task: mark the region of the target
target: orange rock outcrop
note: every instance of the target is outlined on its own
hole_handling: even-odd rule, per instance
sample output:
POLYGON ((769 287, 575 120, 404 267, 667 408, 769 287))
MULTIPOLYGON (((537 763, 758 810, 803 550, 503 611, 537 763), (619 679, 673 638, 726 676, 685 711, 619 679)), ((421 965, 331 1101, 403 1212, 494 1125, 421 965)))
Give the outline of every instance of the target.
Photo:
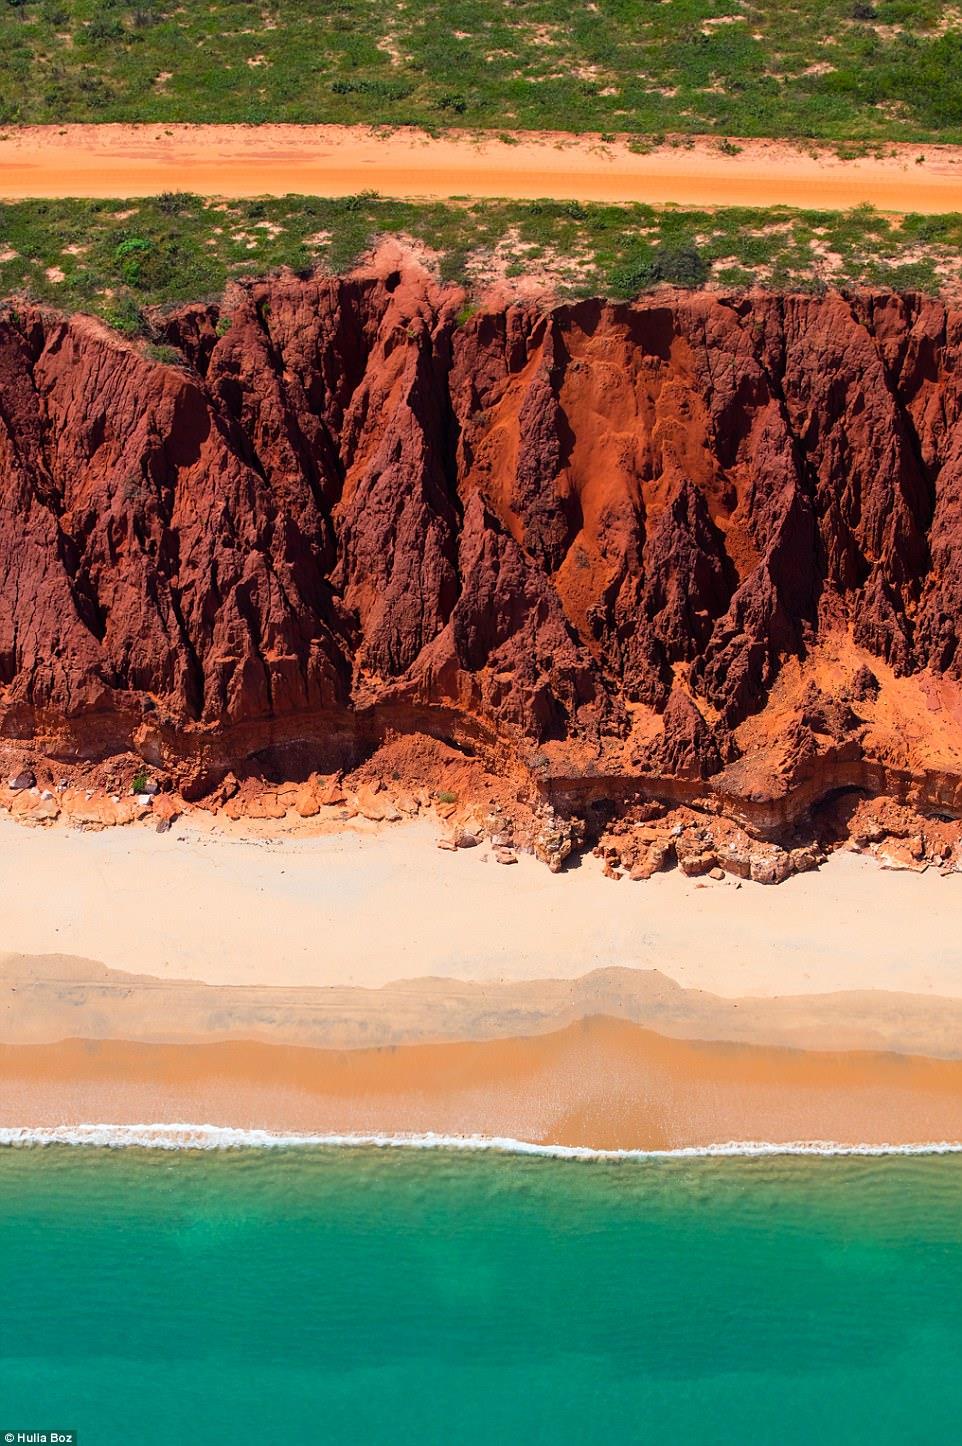
MULTIPOLYGON (((629 305, 593 300, 546 310, 526 303, 459 317, 461 294, 414 269, 375 267, 347 278, 280 278, 235 288, 228 306, 190 305, 161 322, 180 363, 160 362, 92 320, 19 305, 0 318, 0 717, 4 767, 45 759, 56 769, 122 757, 140 758, 188 799, 210 798, 229 777, 296 784, 292 807, 310 817, 319 784, 360 766, 390 738, 435 737, 556 820, 601 816, 600 827, 650 799, 724 818, 754 838, 781 841, 842 793, 895 798, 922 817, 962 815, 962 312, 917 295, 668 295, 629 305)), ((396 777, 389 793, 354 791, 355 806, 389 818, 413 779, 396 777)))

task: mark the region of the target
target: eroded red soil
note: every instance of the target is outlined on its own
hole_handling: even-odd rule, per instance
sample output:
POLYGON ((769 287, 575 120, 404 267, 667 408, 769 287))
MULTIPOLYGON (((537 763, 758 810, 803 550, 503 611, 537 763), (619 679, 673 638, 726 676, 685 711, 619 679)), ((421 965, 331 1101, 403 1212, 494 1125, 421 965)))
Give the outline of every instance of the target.
MULTIPOLYGON (((53 816, 72 785, 115 792, 128 814, 130 783, 142 759, 165 791, 241 812, 289 785, 284 809, 348 784, 350 808, 360 786, 429 808, 514 811, 518 842, 561 832, 544 854, 556 861, 584 834, 642 873, 658 840, 625 831, 710 829, 699 868, 733 830, 808 867, 858 813, 858 798, 887 797, 910 809, 929 861, 954 861, 962 802, 962 425, 962 313, 917 295, 662 296, 633 305, 592 301, 545 310, 523 303, 459 318, 460 291, 437 286, 414 264, 383 257, 351 278, 275 279, 233 290, 224 305, 189 306, 160 324, 183 364, 161 363, 91 320, 19 306, 0 321, 0 718, 5 769, 33 771, 37 791, 17 789, 19 812, 53 816)), ((672 842, 660 862, 686 854, 672 842)))

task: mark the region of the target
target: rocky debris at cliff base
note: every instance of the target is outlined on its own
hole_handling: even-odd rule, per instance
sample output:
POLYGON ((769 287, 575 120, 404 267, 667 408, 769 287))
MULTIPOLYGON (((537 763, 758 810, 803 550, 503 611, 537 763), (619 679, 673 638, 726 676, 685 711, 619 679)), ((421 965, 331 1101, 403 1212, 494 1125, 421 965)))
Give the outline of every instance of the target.
POLYGON ((14 792, 12 797, 0 795, 0 806, 6 806, 13 816, 22 822, 36 824, 51 822, 58 818, 62 812, 59 800, 46 790, 42 791, 33 787, 28 790, 14 792))
POLYGON ((240 790, 222 804, 222 811, 227 818, 236 821, 247 819, 280 821, 285 818, 295 802, 292 789, 290 798, 285 797, 286 789, 266 789, 260 792, 251 789, 242 794, 240 790))
POLYGON ((63 761, 34 755, 31 766, 8 772, 8 782, 0 788, 0 806, 18 821, 33 825, 47 825, 59 821, 90 830, 126 825, 147 818, 176 818, 183 808, 183 801, 172 792, 161 793, 161 780, 148 778, 142 790, 138 787, 145 782, 143 762, 134 755, 117 756, 101 762, 81 761, 65 767, 63 761), (135 782, 139 792, 132 791, 135 782))
POLYGON ((614 876, 616 870, 625 869, 632 881, 646 880, 665 868, 676 866, 688 877, 729 875, 766 884, 780 883, 792 875, 818 866, 825 856, 820 847, 810 845, 787 847, 754 837, 725 817, 707 815, 686 807, 665 810, 657 820, 638 822, 631 812, 609 825, 592 852, 603 860, 607 876, 614 876))
POLYGON ((158 823, 163 822, 171 824, 179 819, 184 811, 183 801, 176 795, 169 793, 162 793, 154 796, 154 801, 149 816, 158 823))
POLYGON ((531 845, 533 854, 548 866, 551 872, 556 873, 561 871, 567 859, 583 846, 585 835, 584 821, 577 817, 560 817, 551 804, 540 806, 535 812, 535 832, 531 845))
POLYGON ((353 804, 360 816, 372 822, 397 822, 402 818, 401 813, 395 806, 389 793, 377 779, 374 783, 361 783, 353 797, 353 804))
POLYGON ((175 788, 175 779, 154 768, 155 793, 133 795, 130 781, 142 777, 143 765, 132 756, 70 766, 33 755, 29 770, 23 762, 3 770, 8 782, 0 791, 0 806, 24 824, 45 825, 60 820, 90 830, 147 820, 161 832, 184 811, 197 808, 240 824, 249 821, 275 824, 284 831, 357 819, 383 826, 420 815, 434 816, 444 831, 439 847, 454 850, 487 842, 496 861, 511 863, 526 851, 557 873, 588 847, 601 861, 606 878, 641 881, 674 866, 693 879, 728 877, 771 885, 819 866, 833 849, 847 846, 871 855, 887 869, 962 871, 962 823, 951 814, 925 812, 887 796, 869 797, 857 790, 837 791, 800 823, 783 828, 777 838, 759 838, 723 812, 709 790, 698 808, 642 798, 627 802, 601 798, 577 812, 546 800, 520 768, 500 776, 480 758, 427 735, 407 735, 388 741, 352 772, 313 773, 301 782, 273 783, 243 769, 208 778, 206 794, 187 805, 175 788), (8 780, 28 771, 35 781, 30 788, 11 788, 8 780))
POLYGON ((884 868, 922 872, 931 867, 947 873, 962 871, 962 822, 949 816, 922 815, 910 806, 885 798, 859 798, 843 810, 843 824, 854 848, 875 857, 884 868))
POLYGON ((927 858, 917 842, 897 840, 884 840, 870 850, 882 868, 899 871, 925 872, 935 862, 927 858))

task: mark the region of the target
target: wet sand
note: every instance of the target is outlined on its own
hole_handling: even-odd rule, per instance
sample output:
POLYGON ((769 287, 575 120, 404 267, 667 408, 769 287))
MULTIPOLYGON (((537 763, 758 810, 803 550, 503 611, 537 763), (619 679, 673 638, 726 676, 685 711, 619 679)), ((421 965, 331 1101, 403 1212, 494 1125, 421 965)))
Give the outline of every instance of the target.
POLYGON ((8 198, 72 196, 133 197, 177 189, 228 197, 295 194, 338 196, 372 188, 384 196, 422 198, 475 197, 576 199, 603 202, 633 201, 699 206, 735 205, 846 209, 865 203, 890 212, 944 213, 962 209, 962 148, 930 145, 888 146, 885 155, 841 161, 829 148, 802 150, 777 140, 745 140, 736 155, 725 155, 713 139, 659 147, 646 154, 633 153, 624 143, 559 134, 519 134, 514 143, 453 133, 438 138, 410 130, 379 132, 366 127, 127 125, 10 128, 0 140, 0 196, 8 198))
POLYGON ((281 1132, 476 1135, 600 1149, 701 1147, 738 1141, 903 1144, 962 1140, 962 1061, 936 1061, 890 1054, 809 1052, 669 1040, 629 1023, 594 1017, 539 1038, 336 1052, 256 1043, 153 1045, 69 1040, 55 1046, 0 1046, 0 1126, 40 1127, 82 1122, 139 1123, 184 1121, 281 1132))

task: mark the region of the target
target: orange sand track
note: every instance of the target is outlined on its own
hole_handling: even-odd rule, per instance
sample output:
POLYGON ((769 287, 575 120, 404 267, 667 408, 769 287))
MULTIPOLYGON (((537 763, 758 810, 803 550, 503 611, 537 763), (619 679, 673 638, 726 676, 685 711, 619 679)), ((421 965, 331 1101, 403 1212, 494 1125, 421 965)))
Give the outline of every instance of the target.
POLYGON ((671 1040, 624 1021, 594 1017, 539 1038, 342 1051, 236 1041, 217 1044, 155 1045, 73 1039, 44 1046, 0 1045, 0 1125, 19 1127, 177 1121, 312 1132, 479 1134, 594 1148, 677 1148, 746 1140, 784 1142, 812 1139, 846 1144, 919 1143, 962 1140, 962 1062, 874 1053, 819 1052, 671 1040))
POLYGON ((83 125, 63 127, 30 127, 9 131, 0 140, 0 197, 131 197, 175 190, 230 197, 296 193, 335 196, 371 189, 391 197, 444 198, 449 196, 576 199, 602 202, 635 201, 700 206, 734 205, 845 209, 866 203, 885 211, 935 213, 962 210, 962 147, 916 145, 887 148, 885 156, 842 161, 830 151, 808 152, 777 141, 746 141, 737 155, 724 155, 713 141, 661 147, 645 155, 632 153, 625 145, 563 135, 522 136, 515 144, 456 135, 435 139, 411 130, 383 134, 362 127, 83 125))

